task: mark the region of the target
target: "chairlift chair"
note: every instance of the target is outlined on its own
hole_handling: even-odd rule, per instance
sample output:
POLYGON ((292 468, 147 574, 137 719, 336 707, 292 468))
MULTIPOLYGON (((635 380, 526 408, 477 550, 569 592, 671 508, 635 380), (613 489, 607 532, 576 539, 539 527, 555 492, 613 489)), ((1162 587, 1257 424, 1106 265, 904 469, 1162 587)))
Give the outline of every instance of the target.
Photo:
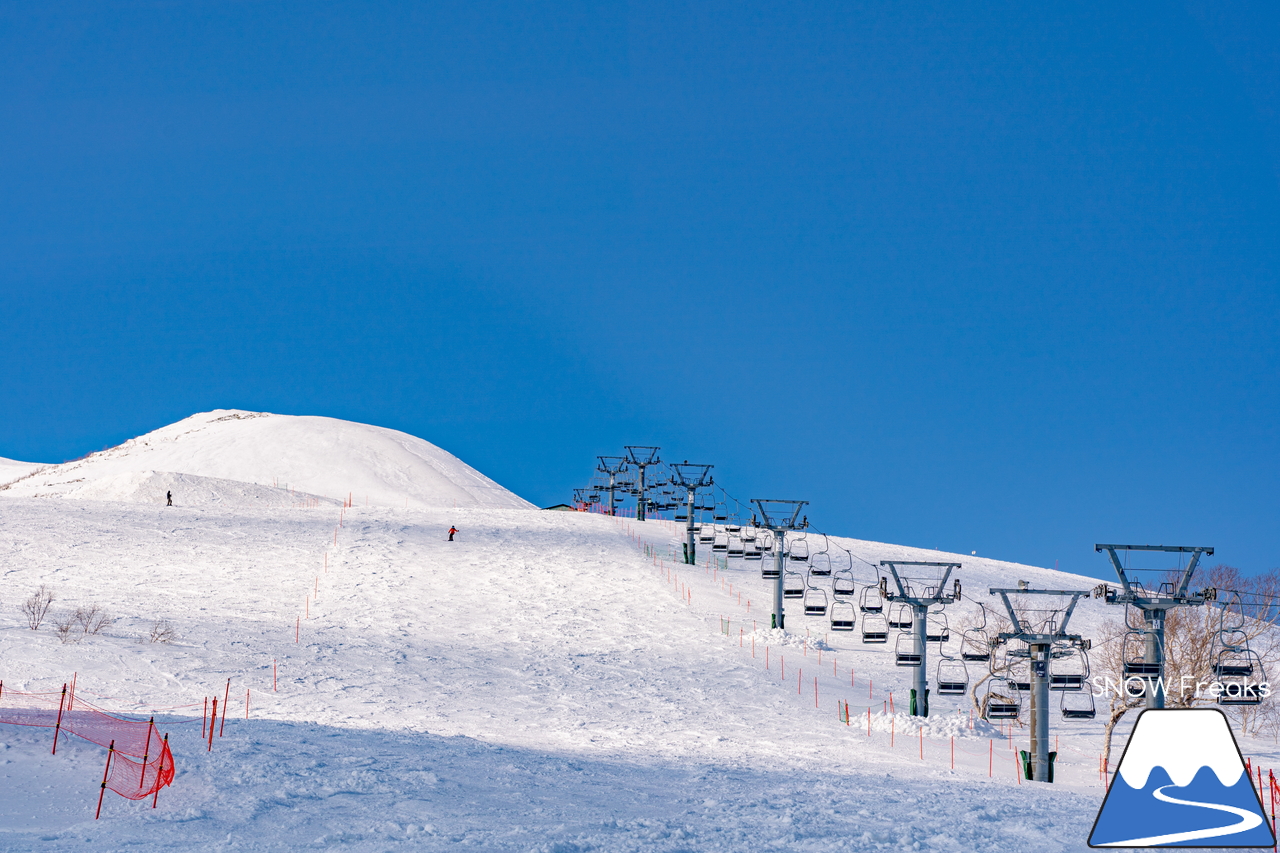
POLYGON ((700 544, 713 544, 716 538, 716 531, 714 525, 703 524, 700 528, 698 536, 698 540, 700 544))
POLYGON ((850 597, 856 595, 856 584, 853 578, 852 574, 838 574, 833 578, 832 585, 833 595, 839 597, 850 597))
POLYGON ((728 538, 727 552, 727 556, 731 558, 742 558, 744 555, 744 545, 742 539, 738 536, 730 534, 728 538))
POLYGON ((863 613, 861 641, 865 644, 882 644, 887 643, 889 630, 887 622, 882 613, 863 613))
POLYGON ((1145 637, 1139 631, 1130 631, 1123 634, 1122 647, 1122 668, 1124 676, 1157 677, 1162 674, 1162 664, 1158 662, 1154 663, 1145 661, 1145 637))
POLYGON ((892 609, 889 618, 889 627, 900 630, 909 630, 913 624, 913 610, 909 605, 903 604, 895 604, 892 609))
POLYGON ((765 579, 776 579, 779 575, 778 567, 775 561, 771 560, 763 560, 761 564, 761 576, 765 579))
POLYGON ((915 644, 916 638, 913 634, 907 634, 903 633, 898 636, 895 643, 895 665, 900 666, 918 666, 922 665, 923 654, 921 650, 917 649, 915 644))
POLYGON ((926 638, 928 642, 945 643, 950 640, 950 634, 948 621, 945 613, 940 612, 934 613, 928 613, 926 628, 926 638))
POLYGON ((962 634, 960 652, 962 660, 970 662, 988 662, 991 658, 991 641, 986 632, 987 624, 987 614, 986 607, 980 604, 979 608, 982 619, 981 624, 965 629, 962 634))
POLYGON ((936 678, 937 682, 937 692, 941 695, 962 695, 967 692, 969 680, 968 672, 964 662, 952 657, 944 657, 939 660, 936 678))
POLYGON ((790 539, 787 544, 787 556, 790 561, 807 561, 809 556, 808 542, 803 538, 799 537, 790 539))
POLYGON ((757 536, 757 529, 753 527, 748 526, 741 529, 741 537, 744 542, 754 541, 757 536))
POLYGON ((805 591, 805 586, 802 578, 798 573, 787 571, 784 576, 783 593, 783 598, 803 598, 805 591))
POLYGON ((852 602, 836 600, 832 602, 829 612, 830 616, 830 630, 835 631, 853 631, 855 626, 856 611, 852 602))
POLYGON ((1246 647, 1244 648, 1234 647, 1221 650, 1215 658, 1214 669, 1215 678, 1221 679, 1226 678, 1248 677, 1253 675, 1255 670, 1254 659, 1258 656, 1246 647))
POLYGON ((824 551, 813 554, 810 559, 810 573, 814 575, 823 576, 830 576, 832 573, 832 565, 830 555, 824 551))
POLYGON ((1092 691, 1078 691, 1062 692, 1060 704, 1061 715, 1064 720, 1090 720, 1096 718, 1096 708, 1092 691))
POLYGON ((879 614, 883 612, 884 606, 884 600, 881 595, 879 586, 868 586, 863 589, 860 595, 859 602, 859 610, 866 614, 879 614))
POLYGON ((715 552, 727 552, 728 548, 728 534, 721 532, 717 532, 713 539, 712 550, 715 552))
POLYGON ((760 560, 762 555, 757 544, 754 540, 750 540, 744 543, 742 559, 747 560, 760 560))
POLYGON ((803 605, 804 615, 809 616, 826 616, 828 608, 828 599, 825 591, 821 589, 812 587, 808 587, 803 594, 803 605))
POLYGON ((981 706, 981 716, 987 720, 999 720, 1016 719, 1020 716, 1021 708, 1021 692, 1016 685, 1006 679, 1000 678, 992 678, 988 682, 981 706))
POLYGON ((1255 706, 1260 704, 1263 698, 1262 689, 1264 683, 1246 678, 1225 678, 1220 680, 1220 686, 1222 690, 1217 697, 1217 704, 1224 706, 1255 706))
POLYGON ((1028 693, 1032 690, 1032 670, 1029 654, 1027 657, 1012 658, 1009 663, 1006 675, 1006 680, 1021 692, 1028 693))
POLYGON ((1060 651, 1051 651, 1049 678, 1049 689, 1063 691, 1077 691, 1083 689, 1090 675, 1090 669, 1087 654, 1084 649, 1068 647, 1060 651))

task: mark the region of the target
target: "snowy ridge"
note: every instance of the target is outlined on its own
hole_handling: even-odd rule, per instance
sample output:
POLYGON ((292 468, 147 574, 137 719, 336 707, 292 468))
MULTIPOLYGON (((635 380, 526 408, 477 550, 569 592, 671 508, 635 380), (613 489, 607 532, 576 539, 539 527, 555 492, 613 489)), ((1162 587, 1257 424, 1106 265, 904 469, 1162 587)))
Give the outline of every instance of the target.
POLYGON ((152 489, 128 490, 129 475, 163 472, 291 489, 342 501, 350 496, 361 505, 419 508, 426 506, 528 508, 533 506, 445 451, 421 439, 393 430, 324 417, 279 415, 226 410, 198 414, 82 459, 54 466, 12 484, 3 490, 4 496, 55 496, 88 499, 153 501, 152 489))

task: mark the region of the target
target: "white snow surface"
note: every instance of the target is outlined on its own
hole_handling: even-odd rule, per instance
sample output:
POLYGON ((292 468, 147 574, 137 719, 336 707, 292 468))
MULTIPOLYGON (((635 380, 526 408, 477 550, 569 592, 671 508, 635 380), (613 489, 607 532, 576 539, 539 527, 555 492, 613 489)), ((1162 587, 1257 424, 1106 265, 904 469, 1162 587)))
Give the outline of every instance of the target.
MULTIPOLYGON (((101 821, 92 819, 106 750, 70 736, 50 755, 50 730, 0 724, 0 851, 332 850, 375 851, 694 851, 797 850, 1082 851, 1104 791, 1097 772, 1101 723, 1052 723, 1060 757, 1054 786, 1017 782, 1015 748, 1026 748, 1026 732, 973 720, 968 697, 937 697, 925 723, 904 715, 911 670, 893 665, 893 645, 867 646, 788 601, 788 635, 766 629, 768 586, 756 563, 733 560, 728 567, 669 565, 641 548, 677 548, 681 533, 671 523, 490 506, 339 506, 276 487, 206 472, 180 475, 152 463, 134 470, 103 470, 76 500, 47 500, 12 489, 0 491, 0 675, 6 691, 56 690, 75 676, 80 697, 117 711, 152 715, 170 736, 178 772, 154 808, 107 794, 101 821), (104 633, 63 645, 50 627, 77 606, 97 603, 117 618, 104 633), (200 739, 202 702, 229 694, 231 714, 211 753, 200 739), (17 607, 41 583, 58 596, 47 624, 30 631, 17 607), (145 641, 156 619, 169 621, 179 636, 172 645, 145 641), (176 496, 206 493, 208 498, 166 508, 156 497, 172 482, 176 496)), ((989 586, 1090 588, 1091 579, 1027 566, 851 539, 832 539, 858 556, 858 581, 871 584, 879 559, 957 559, 967 595, 950 613, 955 633, 989 586)), ((1112 615, 1093 599, 1082 602, 1072 628, 1088 636, 1112 615)), ((338 475, 312 472, 314 493, 339 498, 338 475)), ((345 469, 340 476, 391 477, 345 469)))
POLYGON ((1192 782, 1197 772, 1203 767, 1209 767, 1224 786, 1233 786, 1245 771, 1225 717, 1214 709, 1150 711, 1143 714, 1135 728, 1118 771, 1130 787, 1140 789, 1144 788, 1152 770, 1157 766, 1165 768, 1174 785, 1184 787, 1192 782))
POLYGON ((26 476, 46 466, 40 463, 32 463, 0 458, 0 487, 26 476))
MULTIPOLYGON (((410 508, 431 506, 533 508, 531 504, 443 450, 419 438, 394 430, 318 416, 292 416, 233 410, 218 410, 196 415, 79 460, 53 466, 11 484, 3 491, 12 496, 54 496, 153 503, 173 487, 176 504, 208 503, 239 499, 254 502, 264 499, 259 491, 242 495, 201 481, 196 487, 199 497, 189 498, 172 474, 272 487, 365 505, 410 508)), ((30 468, 5 479, 0 468, 0 485, 32 472, 30 468)))

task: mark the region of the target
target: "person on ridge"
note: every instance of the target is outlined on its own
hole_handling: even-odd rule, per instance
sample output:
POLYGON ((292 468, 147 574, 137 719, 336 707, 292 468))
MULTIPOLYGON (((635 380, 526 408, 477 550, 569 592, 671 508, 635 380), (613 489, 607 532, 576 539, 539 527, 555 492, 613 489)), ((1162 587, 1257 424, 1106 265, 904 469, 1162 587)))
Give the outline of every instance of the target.
POLYGON ((451 526, 448 532, 448 541, 454 541, 454 536, 458 531, 456 527, 451 526))
POLYGON ((173 506, 172 501, 172 492, 168 490, 167 495, 167 506, 173 506))

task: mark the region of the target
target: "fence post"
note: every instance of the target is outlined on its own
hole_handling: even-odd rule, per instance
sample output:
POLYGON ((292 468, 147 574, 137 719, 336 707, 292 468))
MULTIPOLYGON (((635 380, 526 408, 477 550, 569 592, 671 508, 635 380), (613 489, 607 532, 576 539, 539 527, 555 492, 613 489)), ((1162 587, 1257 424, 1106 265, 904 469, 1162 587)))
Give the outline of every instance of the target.
POLYGON ((67 686, 64 682, 55 729, 55 737, 53 743, 52 754, 56 755, 56 749, 63 711, 67 695, 67 686))
POLYGON ((110 741, 108 754, 102 782, 100 788, 100 795, 95 816, 95 820, 99 819, 108 776, 114 749, 114 739, 110 741))
POLYGON ((211 752, 214 735, 214 723, 217 718, 217 700, 215 695, 212 702, 212 714, 208 731, 208 746, 207 751, 211 752))

